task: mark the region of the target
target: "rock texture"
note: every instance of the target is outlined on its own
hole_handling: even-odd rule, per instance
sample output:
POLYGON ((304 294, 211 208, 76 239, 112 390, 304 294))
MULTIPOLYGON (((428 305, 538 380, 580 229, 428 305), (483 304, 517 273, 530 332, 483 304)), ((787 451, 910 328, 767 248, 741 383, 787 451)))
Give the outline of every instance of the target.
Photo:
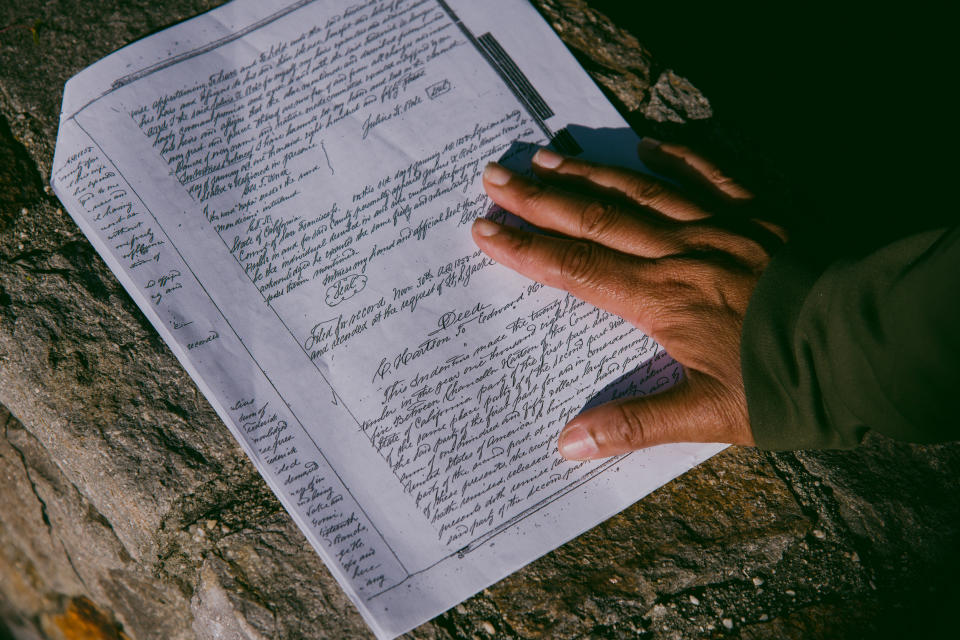
MULTIPOLYGON (((206 402, 47 189, 63 82, 82 67, 136 38, 218 4, 211 0, 70 2, 27 0, 0 5, 0 404, 0 621, 0 639, 297 639, 370 637, 362 621, 206 402)), ((778 454, 731 448, 631 508, 408 635, 423 639, 474 638, 848 638, 949 633, 960 558, 960 446, 919 447, 874 437, 856 451, 778 454)), ((637 40, 581 0, 539 0, 536 4, 597 81, 637 128, 718 139, 710 104, 681 74, 657 61, 637 40)))

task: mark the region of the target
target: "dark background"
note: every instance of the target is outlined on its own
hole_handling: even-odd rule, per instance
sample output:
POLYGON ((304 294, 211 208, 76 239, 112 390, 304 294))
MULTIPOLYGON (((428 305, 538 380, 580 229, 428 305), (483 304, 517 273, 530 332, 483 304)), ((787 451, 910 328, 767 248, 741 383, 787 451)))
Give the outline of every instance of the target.
POLYGON ((759 192, 781 201, 777 187, 790 189, 796 206, 787 220, 796 232, 812 232, 838 252, 855 252, 914 230, 955 223, 958 214, 954 199, 957 133, 954 94, 956 50, 953 22, 942 12, 907 3, 852 8, 844 3, 768 3, 763 6, 739 3, 706 3, 702 6, 598 0, 592 4, 633 33, 661 60, 688 78, 710 98, 716 117, 703 127, 662 127, 662 135, 684 139, 719 158, 737 175, 759 192))

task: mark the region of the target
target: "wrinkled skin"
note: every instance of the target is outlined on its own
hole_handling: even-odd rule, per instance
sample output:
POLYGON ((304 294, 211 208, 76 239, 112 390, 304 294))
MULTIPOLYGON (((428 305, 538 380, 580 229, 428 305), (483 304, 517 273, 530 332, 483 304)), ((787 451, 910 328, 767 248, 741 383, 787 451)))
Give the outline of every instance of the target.
POLYGON ((484 171, 484 187, 496 204, 551 234, 533 233, 479 218, 471 229, 476 244, 495 261, 548 286, 563 289, 583 300, 618 315, 654 338, 685 368, 684 381, 664 392, 650 396, 620 399, 583 412, 566 425, 559 438, 560 454, 570 459, 594 459, 669 442, 721 442, 753 446, 740 363, 741 330, 751 293, 770 259, 770 251, 785 239, 784 231, 773 224, 750 218, 754 196, 708 161, 685 148, 646 140, 638 148, 647 165, 687 186, 682 190, 656 178, 624 169, 594 164, 541 149, 532 159, 539 182, 492 163, 484 171))

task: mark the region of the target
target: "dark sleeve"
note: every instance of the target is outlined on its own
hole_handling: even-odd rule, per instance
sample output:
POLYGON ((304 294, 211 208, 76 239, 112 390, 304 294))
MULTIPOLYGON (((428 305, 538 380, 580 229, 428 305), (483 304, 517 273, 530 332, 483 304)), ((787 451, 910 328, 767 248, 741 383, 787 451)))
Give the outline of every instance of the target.
POLYGON ((757 445, 767 449, 831 448, 855 446, 871 428, 893 438, 917 442, 935 442, 960 439, 960 421, 954 413, 960 390, 960 227, 909 236, 857 260, 840 261, 819 269, 802 248, 788 246, 771 261, 752 297, 744 323, 741 356, 750 419, 757 445))

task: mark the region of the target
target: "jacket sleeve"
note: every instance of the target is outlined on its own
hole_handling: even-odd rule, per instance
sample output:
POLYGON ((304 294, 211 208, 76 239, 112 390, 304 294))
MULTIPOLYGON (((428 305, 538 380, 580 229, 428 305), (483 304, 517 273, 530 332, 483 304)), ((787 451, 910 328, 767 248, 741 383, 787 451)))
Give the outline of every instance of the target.
POLYGON ((960 389, 960 226, 906 237, 857 260, 847 260, 820 267, 815 266, 814 251, 788 245, 772 261, 755 288, 744 323, 740 355, 750 418, 757 446, 768 449, 836 448, 856 446, 870 429, 898 439, 924 443, 960 439, 960 420, 954 414, 960 389))

